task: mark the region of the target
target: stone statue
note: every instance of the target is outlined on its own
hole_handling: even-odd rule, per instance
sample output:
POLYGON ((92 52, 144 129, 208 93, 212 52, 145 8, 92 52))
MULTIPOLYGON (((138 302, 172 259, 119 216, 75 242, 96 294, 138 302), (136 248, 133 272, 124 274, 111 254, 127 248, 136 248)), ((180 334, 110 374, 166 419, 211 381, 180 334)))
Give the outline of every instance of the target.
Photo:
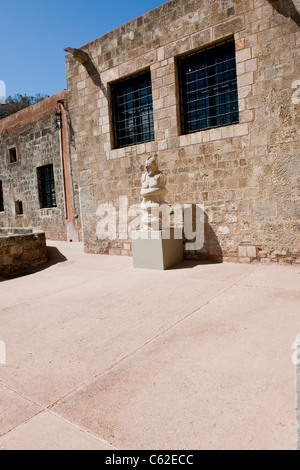
POLYGON ((142 177, 141 183, 142 183, 141 193, 140 193, 143 198, 141 206, 143 212, 142 221, 142 230, 160 230, 170 228, 163 225, 163 210, 167 211, 169 207, 164 200, 164 197, 167 191, 166 188, 166 175, 158 169, 157 155, 154 155, 147 158, 145 165, 146 170, 142 177))

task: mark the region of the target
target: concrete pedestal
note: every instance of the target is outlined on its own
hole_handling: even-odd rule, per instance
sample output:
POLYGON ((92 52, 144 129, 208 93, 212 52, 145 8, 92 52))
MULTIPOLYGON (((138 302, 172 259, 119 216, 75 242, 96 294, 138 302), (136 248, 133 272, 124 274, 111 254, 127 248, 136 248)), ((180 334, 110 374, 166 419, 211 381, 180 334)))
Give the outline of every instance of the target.
POLYGON ((178 239, 174 238, 174 229, 169 230, 155 231, 136 231, 132 233, 132 242, 133 260, 134 268, 164 270, 168 269, 182 262, 183 260, 183 242, 182 238, 178 239))

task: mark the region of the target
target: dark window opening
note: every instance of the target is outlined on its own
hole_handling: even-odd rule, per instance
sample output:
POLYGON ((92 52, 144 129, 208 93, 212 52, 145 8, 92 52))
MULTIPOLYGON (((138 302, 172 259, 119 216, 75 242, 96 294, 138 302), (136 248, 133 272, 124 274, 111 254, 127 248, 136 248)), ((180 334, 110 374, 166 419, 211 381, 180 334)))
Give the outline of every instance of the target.
POLYGON ((10 148, 9 151, 9 159, 10 163, 14 163, 17 162, 17 155, 16 148, 10 148))
POLYGON ((154 141, 154 131, 153 108, 152 89, 151 76, 150 71, 148 71, 112 85, 113 109, 114 144, 116 148, 124 147, 151 141, 154 141))
POLYGON ((40 202, 40 208, 48 208, 57 207, 56 201, 55 186, 53 167, 51 163, 50 165, 42 166, 37 169, 38 177, 39 194, 40 202))
POLYGON ((22 201, 16 201, 15 204, 15 209, 16 215, 23 215, 23 205, 22 201))
POLYGON ((0 212, 4 212, 4 208, 3 193, 3 188, 2 181, 0 181, 0 212))
POLYGON ((233 39, 220 44, 218 44, 194 54, 179 59, 180 83, 181 117, 182 133, 186 134, 212 128, 239 123, 238 94, 236 68, 235 43, 233 39))

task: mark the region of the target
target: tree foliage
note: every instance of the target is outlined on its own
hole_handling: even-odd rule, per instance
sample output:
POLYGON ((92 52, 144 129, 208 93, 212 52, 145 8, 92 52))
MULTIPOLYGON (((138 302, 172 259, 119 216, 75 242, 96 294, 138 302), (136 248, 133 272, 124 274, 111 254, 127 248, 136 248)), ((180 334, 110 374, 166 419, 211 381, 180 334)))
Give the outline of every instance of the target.
POLYGON ((6 100, 6 104, 0 104, 0 120, 23 109, 44 99, 50 96, 39 93, 34 96, 30 96, 18 94, 14 96, 9 96, 6 100))

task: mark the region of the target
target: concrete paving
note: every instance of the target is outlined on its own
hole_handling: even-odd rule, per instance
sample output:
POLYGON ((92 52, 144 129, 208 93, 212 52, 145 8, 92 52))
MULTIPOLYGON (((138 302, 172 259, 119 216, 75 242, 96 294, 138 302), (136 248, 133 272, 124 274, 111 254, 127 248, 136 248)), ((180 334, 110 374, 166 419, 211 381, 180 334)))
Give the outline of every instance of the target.
POLYGON ((140 270, 133 268, 132 258, 83 254, 83 245, 48 241, 50 260, 47 265, 27 275, 0 282, 0 340, 6 344, 6 365, 0 365, 0 450, 41 449, 47 450, 66 449, 162 449, 166 450, 229 449, 296 449, 295 411, 295 376, 292 345, 300 329, 300 267, 230 264, 186 263, 167 271, 140 270))

